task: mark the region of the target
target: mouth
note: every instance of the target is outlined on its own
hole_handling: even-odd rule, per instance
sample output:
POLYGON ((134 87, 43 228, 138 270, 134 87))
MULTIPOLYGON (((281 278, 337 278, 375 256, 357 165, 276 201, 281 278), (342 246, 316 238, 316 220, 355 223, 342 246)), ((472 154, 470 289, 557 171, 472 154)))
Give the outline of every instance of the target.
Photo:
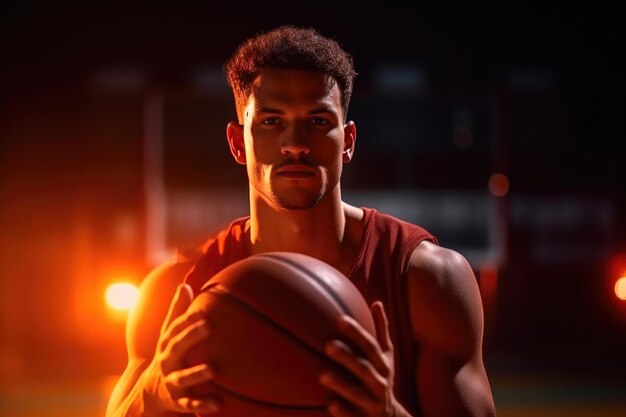
POLYGON ((276 175, 284 178, 297 179, 303 179, 310 178, 315 176, 315 171, 309 167, 303 164, 299 164, 287 164, 279 168, 276 175))

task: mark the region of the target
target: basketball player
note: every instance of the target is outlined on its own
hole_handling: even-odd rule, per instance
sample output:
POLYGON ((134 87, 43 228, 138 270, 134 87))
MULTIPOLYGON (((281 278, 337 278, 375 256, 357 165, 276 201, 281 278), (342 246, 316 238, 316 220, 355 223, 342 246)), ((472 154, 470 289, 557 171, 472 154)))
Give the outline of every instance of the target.
POLYGON ((321 374, 319 382, 336 394, 328 406, 329 414, 339 417, 356 416, 495 416, 494 402, 482 357, 483 313, 476 279, 468 262, 460 254, 438 245, 435 237, 423 229, 372 209, 350 206, 342 201, 340 182, 343 166, 351 161, 356 150, 357 127, 347 116, 355 74, 351 57, 335 41, 322 36, 313 30, 285 26, 248 40, 240 46, 224 67, 234 95, 238 121, 229 123, 225 131, 234 161, 246 166, 249 182, 250 217, 237 219, 199 250, 198 256, 172 260, 153 271, 142 283, 139 306, 130 314, 127 329, 128 365, 111 396, 106 416, 175 416, 218 411, 220 398, 195 398, 187 391, 191 385, 210 381, 217 370, 209 363, 187 368, 182 364, 185 353, 194 344, 210 337, 211 329, 203 318, 184 312, 207 278, 234 262, 251 255, 271 251, 292 251, 319 258, 343 272, 361 291, 371 308, 379 336, 373 338, 351 319, 345 317, 337 324, 345 339, 328 341, 327 356, 351 371, 355 378, 347 380, 328 372, 321 374), (358 346, 364 355, 359 357, 347 346, 358 346))

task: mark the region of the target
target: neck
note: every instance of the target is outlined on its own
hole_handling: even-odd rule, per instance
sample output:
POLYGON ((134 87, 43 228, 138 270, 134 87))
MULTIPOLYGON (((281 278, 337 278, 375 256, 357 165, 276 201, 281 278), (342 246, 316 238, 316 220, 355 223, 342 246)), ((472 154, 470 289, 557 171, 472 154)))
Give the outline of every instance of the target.
POLYGON ((341 200, 339 190, 320 202, 313 208, 305 210, 290 210, 276 209, 259 196, 251 195, 250 208, 250 253, 254 254, 272 251, 288 251, 301 253, 315 257, 333 265, 339 264, 351 250, 346 234, 346 210, 341 200))

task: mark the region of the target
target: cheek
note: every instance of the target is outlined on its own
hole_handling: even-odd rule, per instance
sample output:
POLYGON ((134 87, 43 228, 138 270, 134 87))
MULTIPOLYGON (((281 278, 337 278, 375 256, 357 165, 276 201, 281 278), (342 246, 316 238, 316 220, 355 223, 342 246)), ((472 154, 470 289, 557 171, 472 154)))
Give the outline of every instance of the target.
POLYGON ((325 153, 327 157, 333 160, 338 160, 340 164, 343 160, 343 142, 340 135, 336 135, 328 141, 328 145, 325 148, 325 153))
POLYGON ((250 183, 256 184, 255 189, 265 182, 265 178, 269 178, 269 173, 266 173, 266 170, 264 169, 265 165, 255 162, 249 161, 246 165, 248 178, 250 183))
POLYGON ((268 143, 264 143, 262 146, 260 141, 257 141, 256 143, 250 146, 248 151, 251 157, 248 161, 257 165, 268 165, 272 163, 276 158, 276 153, 268 143))
MULTIPOLYGON (((258 163, 269 164, 276 158, 276 154, 280 154, 280 148, 277 144, 277 140, 269 135, 265 132, 256 132, 252 129, 250 137, 246 141, 246 150, 250 156, 258 163)), ((248 162, 253 162, 249 158, 248 162)))
POLYGON ((246 160, 247 170, 249 177, 258 180, 268 176, 275 158, 272 158, 271 153, 267 148, 258 145, 258 143, 253 145, 251 144, 246 146, 246 160))

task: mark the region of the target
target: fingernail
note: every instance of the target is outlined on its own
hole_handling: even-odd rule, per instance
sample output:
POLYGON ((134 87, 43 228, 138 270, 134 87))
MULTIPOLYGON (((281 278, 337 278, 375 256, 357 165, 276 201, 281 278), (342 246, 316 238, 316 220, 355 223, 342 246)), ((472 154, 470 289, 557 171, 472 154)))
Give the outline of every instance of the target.
POLYGON ((340 350, 338 346, 333 342, 328 342, 325 347, 326 353, 329 354, 333 355, 339 352, 340 350))
POLYGON ((341 317, 340 318, 338 324, 341 329, 347 329, 351 327, 352 325, 352 318, 348 316, 343 316, 341 317))
POLYGON ((211 367, 207 365, 205 369, 202 371, 204 376, 208 378, 213 378, 214 374, 214 372, 212 368, 211 367))
POLYGON ((198 329, 201 335, 204 336, 208 335, 210 333, 210 329, 208 324, 206 320, 204 319, 202 319, 197 322, 199 329, 198 329))
POLYGON ((204 321, 205 323, 208 322, 206 316, 203 311, 197 311, 189 313, 187 320, 189 324, 193 324, 196 322, 204 321))
POLYGON ((219 404, 214 400, 190 400, 190 408, 194 410, 202 410, 202 412, 214 412, 219 410, 219 404))
POLYGON ((337 402, 333 401, 328 406, 328 410, 332 413, 338 412, 340 408, 339 404, 337 402))
POLYGON ((332 382, 332 376, 329 372, 325 371, 325 372, 320 373, 319 377, 319 381, 324 384, 328 384, 332 382))

